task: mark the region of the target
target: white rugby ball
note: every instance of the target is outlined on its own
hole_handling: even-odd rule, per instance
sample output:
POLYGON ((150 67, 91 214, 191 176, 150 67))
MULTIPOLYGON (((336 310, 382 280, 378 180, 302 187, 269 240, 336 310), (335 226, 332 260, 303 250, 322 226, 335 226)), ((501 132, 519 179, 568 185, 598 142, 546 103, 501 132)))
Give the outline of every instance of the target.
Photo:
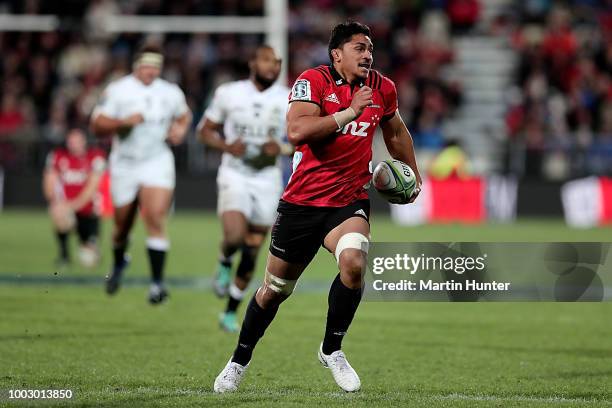
POLYGON ((416 178, 413 170, 405 163, 399 160, 393 159, 388 159, 379 163, 374 170, 372 177, 372 184, 381 196, 391 203, 396 204, 404 204, 408 203, 414 192, 416 185, 416 178))

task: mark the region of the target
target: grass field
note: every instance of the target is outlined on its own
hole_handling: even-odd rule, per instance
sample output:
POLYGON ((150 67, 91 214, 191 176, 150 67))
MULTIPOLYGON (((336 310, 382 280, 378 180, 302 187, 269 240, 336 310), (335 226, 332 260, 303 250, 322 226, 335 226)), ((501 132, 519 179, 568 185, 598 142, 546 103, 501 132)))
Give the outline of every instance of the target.
MULTIPOLYGON (((133 259, 126 285, 114 299, 103 294, 102 281, 110 260, 107 255, 99 269, 89 271, 74 267, 55 275, 52 266, 55 250, 49 223, 42 211, 5 211, 0 217, 0 406, 64 405, 79 406, 300 406, 304 405, 349 406, 512 407, 517 406, 612 407, 612 303, 362 303, 344 347, 364 386, 356 395, 340 392, 330 375, 316 360, 316 351, 323 333, 326 308, 326 289, 336 272, 331 256, 321 251, 306 273, 294 296, 286 302, 256 352, 240 392, 232 395, 213 395, 212 382, 231 354, 237 336, 219 331, 216 318, 224 304, 209 291, 210 276, 217 253, 219 227, 212 214, 181 213, 173 217, 170 228, 172 248, 168 264, 171 300, 159 308, 146 304, 147 269, 141 225, 135 230, 131 252, 133 259), (71 401, 8 401, 7 389, 71 389, 75 395, 71 401)), ((468 227, 455 225, 397 229, 384 217, 373 218, 373 238, 380 241, 612 241, 611 229, 569 230, 559 221, 532 220, 510 225, 468 227)), ((103 226, 104 248, 108 255, 109 223, 103 226)), ((258 277, 262 270, 265 255, 259 261, 258 277)))

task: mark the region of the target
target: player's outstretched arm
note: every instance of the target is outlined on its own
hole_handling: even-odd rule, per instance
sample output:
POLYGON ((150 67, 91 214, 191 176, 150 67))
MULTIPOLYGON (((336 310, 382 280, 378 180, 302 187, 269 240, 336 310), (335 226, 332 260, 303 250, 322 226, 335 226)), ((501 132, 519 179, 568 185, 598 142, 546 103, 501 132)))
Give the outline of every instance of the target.
POLYGON ((403 161, 407 164, 414 170, 417 182, 417 186, 410 202, 414 201, 420 192, 422 181, 416 160, 413 142, 411 135, 397 110, 394 116, 380 125, 383 133, 383 137, 387 148, 391 156, 395 159, 403 161))
POLYGON ((184 114, 174 119, 169 129, 167 139, 171 145, 176 145, 182 143, 184 139, 192 120, 192 114, 190 110, 187 110, 184 114))
POLYGON ((294 101, 290 105, 287 114, 287 136, 290 143, 296 146, 319 141, 335 135, 337 131, 356 118, 360 116, 364 109, 368 106, 372 104, 372 90, 368 87, 363 86, 354 95, 350 107, 334 114, 322 117, 320 115, 320 107, 314 103, 294 101))

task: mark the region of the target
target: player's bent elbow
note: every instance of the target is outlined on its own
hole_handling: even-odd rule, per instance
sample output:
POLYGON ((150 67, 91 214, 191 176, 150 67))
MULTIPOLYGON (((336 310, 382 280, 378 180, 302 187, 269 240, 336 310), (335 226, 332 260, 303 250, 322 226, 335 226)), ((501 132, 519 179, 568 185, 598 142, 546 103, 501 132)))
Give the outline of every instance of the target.
POLYGON ((298 126, 288 126, 287 137, 288 142, 294 146, 298 146, 305 143, 304 138, 304 134, 296 127, 298 126))
POLYGON ((113 132, 110 128, 109 130, 107 126, 104 126, 104 121, 98 116, 97 116, 90 121, 90 128, 94 135, 101 137, 103 137, 107 136, 113 132))

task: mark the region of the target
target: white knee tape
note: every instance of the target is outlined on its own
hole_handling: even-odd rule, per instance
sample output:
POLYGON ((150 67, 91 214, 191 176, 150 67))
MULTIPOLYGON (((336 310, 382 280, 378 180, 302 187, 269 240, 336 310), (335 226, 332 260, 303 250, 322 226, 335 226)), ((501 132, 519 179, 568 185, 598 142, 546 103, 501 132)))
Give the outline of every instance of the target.
POLYGON ((342 251, 349 248, 354 249, 361 250, 367 254, 369 247, 369 239, 364 235, 360 233, 355 232, 351 232, 342 236, 337 243, 335 253, 335 257, 338 263, 342 251))
POLYGON ((148 237, 146 240, 146 244, 147 248, 160 251, 165 251, 169 250, 170 246, 170 244, 169 240, 165 238, 153 237, 148 237))
POLYGON ((277 277, 272 274, 266 269, 264 281, 264 285, 271 290, 278 293, 288 296, 292 293, 297 283, 297 280, 290 280, 284 279, 277 277))

